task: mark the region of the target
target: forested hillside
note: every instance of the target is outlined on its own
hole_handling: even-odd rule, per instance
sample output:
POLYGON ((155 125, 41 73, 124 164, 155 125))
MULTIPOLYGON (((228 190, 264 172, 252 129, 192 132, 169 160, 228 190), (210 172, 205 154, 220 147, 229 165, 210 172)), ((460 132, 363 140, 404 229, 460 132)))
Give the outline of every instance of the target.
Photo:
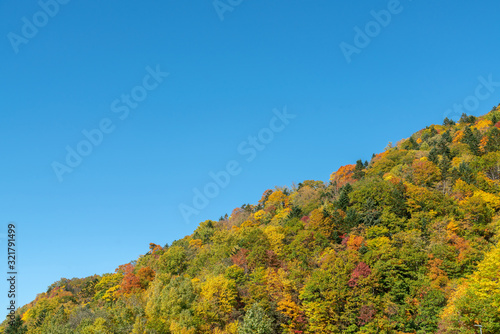
POLYGON ((374 154, 370 161, 361 161, 341 167, 331 174, 329 183, 307 180, 291 187, 280 187, 265 191, 257 203, 243 205, 217 221, 203 221, 192 234, 167 245, 150 244, 147 254, 119 267, 112 273, 79 279, 63 279, 51 285, 32 302, 19 309, 15 323, 9 326, 5 320, 0 330, 5 333, 86 333, 173 333, 180 334, 209 333, 247 334, 260 333, 479 333, 478 325, 482 325, 484 334, 500 333, 500 249, 498 245, 500 220, 500 110, 497 106, 485 116, 477 117, 465 115, 456 123, 446 118, 442 125, 432 125, 393 145, 389 144, 383 153, 374 154))

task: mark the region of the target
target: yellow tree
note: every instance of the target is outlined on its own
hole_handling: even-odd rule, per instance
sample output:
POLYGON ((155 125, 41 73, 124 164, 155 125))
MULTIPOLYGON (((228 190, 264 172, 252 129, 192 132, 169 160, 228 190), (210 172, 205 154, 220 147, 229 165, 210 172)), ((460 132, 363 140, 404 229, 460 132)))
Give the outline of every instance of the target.
POLYGON ((309 222, 310 228, 317 231, 321 232, 325 236, 329 237, 333 234, 334 230, 333 222, 331 218, 327 216, 324 215, 323 210, 319 209, 316 209, 311 212, 309 222))
POLYGON ((213 330, 216 328, 223 328, 232 320, 231 316, 236 305, 238 293, 237 294, 236 284, 234 280, 224 277, 224 275, 217 275, 219 276, 209 277, 205 282, 201 283, 200 290, 200 299, 195 308, 197 314, 204 322, 203 327, 207 330, 213 330))
POLYGON ((434 163, 430 161, 425 158, 414 161, 412 165, 413 173, 413 181, 416 185, 423 186, 431 186, 435 184, 440 178, 441 173, 438 167, 434 163))
POLYGON ((266 203, 266 207, 273 206, 277 208, 280 207, 284 207, 287 201, 287 196, 280 190, 276 190, 278 191, 274 191, 271 195, 270 194, 266 203))
POLYGON ((441 330, 440 333, 471 333, 477 324, 482 324, 484 333, 500 333, 500 246, 497 245, 494 249, 487 254, 485 258, 478 266, 477 271, 459 285, 442 314, 442 320, 440 326, 441 330))

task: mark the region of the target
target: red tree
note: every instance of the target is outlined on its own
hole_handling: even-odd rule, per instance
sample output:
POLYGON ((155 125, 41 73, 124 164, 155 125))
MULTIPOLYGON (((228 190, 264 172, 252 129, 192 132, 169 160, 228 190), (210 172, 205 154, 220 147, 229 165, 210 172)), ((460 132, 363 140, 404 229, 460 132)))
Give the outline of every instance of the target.
POLYGON ((369 266, 365 263, 364 262, 360 262, 354 270, 351 275, 351 279, 349 280, 348 284, 351 288, 356 286, 359 279, 367 277, 371 274, 371 270, 369 266))

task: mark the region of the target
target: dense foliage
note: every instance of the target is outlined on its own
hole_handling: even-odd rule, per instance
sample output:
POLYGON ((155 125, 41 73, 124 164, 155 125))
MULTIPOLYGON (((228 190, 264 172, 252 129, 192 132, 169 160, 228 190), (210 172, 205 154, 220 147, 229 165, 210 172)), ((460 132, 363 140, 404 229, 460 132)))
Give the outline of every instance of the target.
POLYGON ((135 261, 121 266, 113 273, 81 279, 63 279, 53 284, 31 303, 19 309, 15 328, 3 323, 2 330, 6 333, 136 333, 230 333, 235 334, 258 333, 476 333, 478 324, 482 324, 484 333, 500 333, 500 248, 498 244, 500 218, 500 110, 496 108, 483 117, 463 115, 458 124, 446 118, 443 125, 430 126, 376 155, 371 160, 341 167, 332 174, 328 185, 321 181, 304 181, 296 186, 266 190, 256 205, 246 204, 219 220, 202 222, 193 234, 163 247, 152 243, 148 253, 135 261))

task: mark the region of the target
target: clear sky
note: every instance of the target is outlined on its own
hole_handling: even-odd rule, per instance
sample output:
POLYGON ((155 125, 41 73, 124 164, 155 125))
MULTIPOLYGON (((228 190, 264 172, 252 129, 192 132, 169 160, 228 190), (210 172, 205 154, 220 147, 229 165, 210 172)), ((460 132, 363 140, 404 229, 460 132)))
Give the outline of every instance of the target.
MULTIPOLYGON (((56 280, 109 272, 147 252, 149 243, 165 244, 191 233, 200 221, 218 218, 245 203, 257 203, 264 190, 310 179, 326 181, 336 168, 382 151, 389 141, 395 142, 432 123, 441 123, 446 114, 456 118, 455 105, 474 115, 484 114, 500 101, 500 89, 498 1, 366 1, 362 2, 275 0, 232 0, 202 1, 59 0, 25 1, 5 0, 0 3, 0 117, 0 226, 1 242, 0 267, 6 275, 6 231, 8 222, 17 223, 18 306, 29 302, 56 280), (218 185, 212 182, 212 175, 219 175, 218 185)), ((7 305, 7 284, 1 279, 0 302, 7 305)))

